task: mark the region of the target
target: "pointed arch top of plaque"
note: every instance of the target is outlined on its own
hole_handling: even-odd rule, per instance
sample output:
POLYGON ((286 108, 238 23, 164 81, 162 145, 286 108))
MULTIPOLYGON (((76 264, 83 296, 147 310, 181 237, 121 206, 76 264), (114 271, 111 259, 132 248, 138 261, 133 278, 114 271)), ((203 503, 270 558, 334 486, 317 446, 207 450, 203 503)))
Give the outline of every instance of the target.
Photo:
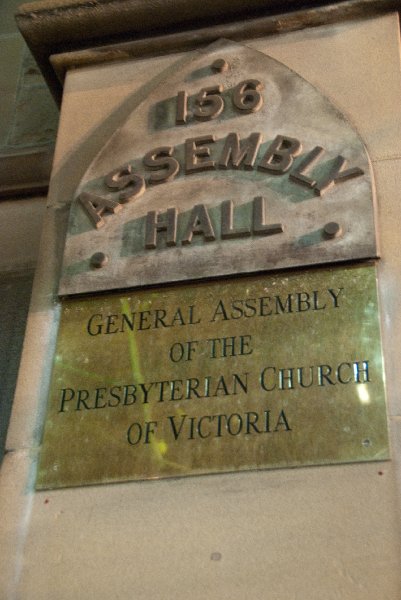
POLYGON ((318 90, 289 68, 268 56, 241 44, 222 39, 205 49, 191 53, 140 101, 122 127, 115 132, 91 164, 80 184, 72 204, 59 292, 68 295, 230 275, 370 258, 378 256, 375 231, 373 179, 368 155, 360 137, 347 120, 318 90))

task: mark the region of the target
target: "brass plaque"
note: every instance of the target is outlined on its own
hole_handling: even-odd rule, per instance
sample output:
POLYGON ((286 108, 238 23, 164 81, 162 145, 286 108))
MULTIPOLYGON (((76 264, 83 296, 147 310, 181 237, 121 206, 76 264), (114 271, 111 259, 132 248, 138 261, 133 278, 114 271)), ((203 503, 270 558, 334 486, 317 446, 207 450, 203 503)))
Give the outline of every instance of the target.
POLYGON ((64 301, 37 482, 38 489, 109 482, 256 469, 388 459, 388 447, 383 367, 374 265, 237 278, 238 279, 64 301))

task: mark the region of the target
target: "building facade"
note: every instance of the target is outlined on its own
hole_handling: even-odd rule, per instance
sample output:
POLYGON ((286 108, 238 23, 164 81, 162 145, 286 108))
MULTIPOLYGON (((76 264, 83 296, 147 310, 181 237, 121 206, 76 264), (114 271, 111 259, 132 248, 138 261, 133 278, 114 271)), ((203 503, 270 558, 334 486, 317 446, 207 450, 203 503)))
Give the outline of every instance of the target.
MULTIPOLYGON (((399 162, 401 137, 399 19, 397 3, 354 1, 304 6, 255 0, 244 9, 241 2, 100 2, 93 4, 62 0, 20 6, 16 20, 59 106, 60 118, 46 205, 42 197, 52 126, 32 151, 14 152, 2 203, 5 289, 21 300, 15 273, 35 274, 15 393, 10 384, 3 396, 14 400, 0 473, 2 525, 1 598, 12 599, 151 597, 240 598, 251 596, 278 599, 400 599, 400 412, 398 356, 401 346, 398 312, 401 263, 398 248, 399 162), (179 412, 163 412, 177 444, 176 457, 191 455, 192 467, 184 471, 166 467, 169 439, 156 438, 157 407, 171 402, 179 412), (236 390, 207 368, 192 369, 195 344, 207 338, 206 357, 221 365, 233 359, 236 390), (226 395, 237 417, 218 421, 215 437, 229 436, 230 446, 212 445, 211 423, 226 395), (256 364, 265 401, 262 413, 243 394, 256 364), (277 316, 270 345, 251 323, 254 312, 277 316), (118 303, 138 297, 138 325, 130 311, 107 306, 108 292, 118 290, 118 303), (178 366, 174 376, 152 396, 159 367, 146 364, 178 366), (42 167, 20 182, 21 158, 35 153, 42 167), (84 330, 70 334, 68 311, 87 313, 84 330), (131 366, 124 367, 118 339, 131 332, 131 366), (121 455, 110 433, 116 422, 127 430, 121 455), (277 458, 256 459, 277 432, 277 458), (102 375, 95 382, 81 371, 92 360, 102 375), (123 391, 118 369, 132 369, 131 386, 123 391), (195 305, 213 313, 203 331, 195 305), (312 171, 324 148, 329 159, 324 171, 312 171), (110 411, 133 404, 131 421, 110 411), (142 384, 141 422, 135 412, 140 401, 131 387, 142 384), (348 305, 348 315, 342 316, 340 297, 349 287, 348 305), (263 439, 248 462, 244 458, 255 437, 263 439), (316 383, 304 395, 308 365, 316 383), (133 261, 136 231, 146 232, 133 261), (186 332, 180 337, 156 337, 165 330, 186 332), (356 431, 358 452, 345 440, 356 431), (189 431, 185 444, 180 438, 187 416, 189 431), (148 447, 159 453, 153 463, 146 455, 148 447), (191 421, 192 403, 204 403, 191 421), (298 440, 293 455, 287 433, 298 440), (280 291, 258 293, 260 285, 280 291), (31 258, 40 235, 37 261, 31 258)), ((16 302, 4 295, 7 316, 16 302)), ((4 160, 11 160, 12 149, 4 144, 4 160)), ((24 323, 11 315, 6 322, 24 323)))

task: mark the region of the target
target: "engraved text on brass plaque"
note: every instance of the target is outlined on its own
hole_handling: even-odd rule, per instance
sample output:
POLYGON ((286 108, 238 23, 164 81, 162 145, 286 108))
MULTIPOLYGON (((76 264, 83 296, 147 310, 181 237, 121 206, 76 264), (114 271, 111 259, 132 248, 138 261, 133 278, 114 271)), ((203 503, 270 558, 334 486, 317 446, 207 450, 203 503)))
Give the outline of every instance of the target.
POLYGON ((37 484, 38 489, 106 482, 265 468, 387 459, 388 447, 375 266, 323 269, 301 273, 246 277, 238 279, 127 293, 64 301, 37 484))

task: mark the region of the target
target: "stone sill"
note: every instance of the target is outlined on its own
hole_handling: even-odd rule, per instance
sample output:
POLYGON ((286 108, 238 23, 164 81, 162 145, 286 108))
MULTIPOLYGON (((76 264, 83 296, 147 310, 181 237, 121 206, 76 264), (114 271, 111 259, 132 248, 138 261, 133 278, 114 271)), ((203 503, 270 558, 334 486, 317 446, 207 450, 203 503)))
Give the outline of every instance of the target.
POLYGON ((297 10, 299 3, 295 0, 248 0, 245 9, 243 0, 136 0, 99 0, 93 3, 82 0, 41 0, 36 2, 21 5, 16 16, 18 26, 38 64, 56 100, 61 101, 65 70, 69 68, 102 62, 181 51, 194 48, 222 37, 228 37, 235 40, 258 37, 355 18, 366 17, 400 9, 400 0, 343 0, 333 3, 322 0, 304 0, 302 9, 297 10))
POLYGON ((0 155, 0 199, 24 196, 29 196, 47 193, 52 164, 54 147, 46 146, 42 148, 34 148, 13 154, 0 155))

